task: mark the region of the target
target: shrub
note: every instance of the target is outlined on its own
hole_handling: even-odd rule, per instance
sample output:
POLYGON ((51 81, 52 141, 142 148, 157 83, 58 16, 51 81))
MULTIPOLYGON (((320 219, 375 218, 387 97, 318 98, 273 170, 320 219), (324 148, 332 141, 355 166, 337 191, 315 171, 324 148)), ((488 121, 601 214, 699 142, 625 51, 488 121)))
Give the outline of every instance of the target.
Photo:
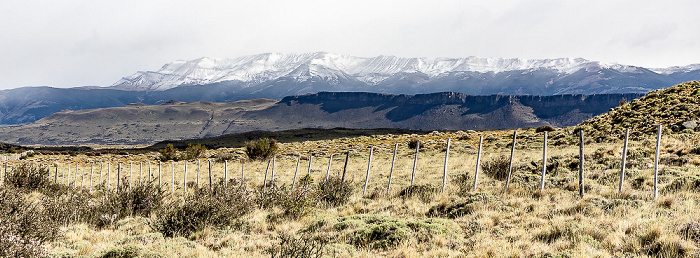
POLYGON ((318 201, 327 205, 331 207, 335 207, 343 205, 347 203, 352 195, 355 189, 354 184, 350 181, 342 182, 342 178, 338 176, 330 176, 327 182, 318 184, 317 187, 319 190, 318 201))
POLYGON ((557 130, 552 126, 550 125, 545 125, 543 126, 538 127, 535 129, 536 133, 545 132, 549 132, 557 130))
POLYGON ((432 200, 433 196, 440 191, 440 188, 436 186, 426 184, 424 185, 411 185, 406 187, 399 192, 398 196, 406 199, 411 197, 416 196, 423 202, 428 203, 432 200))
POLYGON ((202 157, 205 151, 206 151, 206 147, 200 144, 195 145, 189 144, 185 151, 184 155, 181 159, 188 160, 193 160, 202 157))
POLYGON ((234 155, 230 153, 218 153, 215 158, 216 162, 222 162, 229 161, 234 159, 234 155))
POLYGON ((272 257, 323 257, 325 247, 329 244, 330 240, 327 236, 307 234, 302 234, 299 238, 287 233, 283 232, 278 236, 279 242, 266 250, 272 257))
POLYGON ((6 175, 5 183, 10 186, 21 189, 25 189, 29 191, 42 189, 50 185, 49 176, 49 171, 48 167, 41 166, 37 166, 26 163, 22 163, 19 167, 15 168, 10 172, 6 175))
POLYGON ((415 149, 418 145, 419 140, 417 139, 412 139, 408 141, 408 147, 411 149, 415 150, 415 149))
POLYGON ((276 140, 268 138, 262 138, 255 141, 247 141, 245 144, 245 151, 249 159, 254 160, 265 160, 273 157, 277 152, 279 148, 276 140))
POLYGON ((471 190, 473 186, 469 182, 473 182, 468 173, 464 172, 466 173, 459 174, 455 176, 451 179, 453 185, 457 186, 457 194, 460 196, 464 196, 468 194, 471 190))
POLYGON ((229 184, 225 186, 223 181, 219 181, 212 189, 206 188, 199 189, 193 194, 186 196, 184 201, 180 200, 174 200, 162 209, 157 210, 155 218, 151 223, 151 227, 158 231, 167 237, 182 236, 188 236, 193 233, 202 230, 207 226, 218 227, 222 227, 234 225, 235 220, 251 211, 253 207, 253 203, 252 194, 246 188, 241 188, 237 185, 229 184))
POLYGON ((160 160, 163 161, 168 161, 170 160, 175 161, 179 161, 180 157, 177 150, 173 145, 174 144, 167 144, 165 148, 160 150, 159 149, 160 156, 160 160))
POLYGON ((12 187, 2 187, 0 190, 0 257, 37 257, 46 256, 46 250, 41 244, 55 239, 59 236, 60 232, 57 225, 43 216, 41 210, 37 205, 29 203, 24 194, 12 187))
POLYGON ((125 190, 118 193, 108 193, 100 200, 100 204, 96 207, 95 214, 91 217, 91 222, 99 227, 109 226, 114 221, 130 216, 136 216, 149 217, 150 214, 163 207, 166 191, 149 181, 145 183, 134 185, 131 189, 124 187, 125 190))
POLYGON ((481 168, 485 174, 490 176, 498 180, 506 180, 508 173, 508 168, 510 163, 510 159, 504 155, 500 155, 482 163, 481 168))

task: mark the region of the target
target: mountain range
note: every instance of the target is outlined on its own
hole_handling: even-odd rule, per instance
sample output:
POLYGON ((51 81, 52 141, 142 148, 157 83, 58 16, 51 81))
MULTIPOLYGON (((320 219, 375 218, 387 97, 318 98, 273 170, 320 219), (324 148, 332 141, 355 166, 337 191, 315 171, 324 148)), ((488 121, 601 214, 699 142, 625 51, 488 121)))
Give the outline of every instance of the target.
POLYGON ((609 64, 578 58, 536 59, 510 59, 471 57, 461 58, 406 58, 390 56, 381 56, 366 58, 320 52, 301 54, 261 54, 230 59, 222 58, 206 58, 168 63, 157 71, 141 71, 125 77, 108 87, 77 87, 73 88, 27 87, 0 91, 0 124, 7 125, 29 123, 62 110, 77 110, 123 106, 133 103, 154 105, 173 100, 188 102, 203 101, 226 102, 260 98, 281 99, 287 96, 321 92, 364 92, 398 94, 425 94, 439 92, 454 92, 472 95, 542 95, 624 93, 642 93, 671 86, 682 82, 700 79, 700 64, 679 67, 651 68, 617 64, 609 64))
POLYGON ((450 92, 412 95, 404 95, 352 92, 323 92, 312 94, 285 97, 280 101, 272 99, 256 99, 224 103, 210 102, 188 102, 170 101, 156 105, 134 104, 120 107, 58 112, 32 123, 21 125, 0 127, 0 141, 24 145, 121 145, 152 144, 159 141, 188 139, 209 137, 260 130, 273 131, 306 128, 316 128, 327 129, 340 127, 361 129, 390 128, 420 130, 460 130, 509 129, 547 125, 562 126, 574 125, 617 106, 621 101, 641 98, 644 94, 615 94, 536 96, 510 96, 500 95, 476 96, 450 92))

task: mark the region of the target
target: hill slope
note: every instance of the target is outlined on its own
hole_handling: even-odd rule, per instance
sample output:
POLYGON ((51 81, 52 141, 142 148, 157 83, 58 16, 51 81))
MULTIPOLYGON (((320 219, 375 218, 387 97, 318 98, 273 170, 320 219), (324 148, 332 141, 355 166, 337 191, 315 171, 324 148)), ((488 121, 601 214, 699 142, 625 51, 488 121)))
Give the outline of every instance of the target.
POLYGON ((654 91, 641 98, 626 103, 608 112, 581 123, 578 128, 583 129, 586 135, 602 140, 610 140, 624 137, 624 128, 630 128, 631 137, 636 138, 643 135, 656 134, 658 124, 663 125, 665 133, 677 132, 688 133, 695 131, 700 131, 700 127, 696 127, 700 120, 700 81, 693 81, 674 86, 667 89, 654 91))
POLYGON ((345 92, 322 92, 322 93, 288 97, 280 101, 269 99, 258 99, 226 103, 204 102, 168 102, 158 105, 133 104, 125 107, 71 111, 62 111, 30 124, 0 128, 0 141, 27 145, 150 144, 165 140, 177 140, 208 137, 259 130, 272 131, 306 128, 334 128, 339 127, 365 129, 378 128, 390 128, 420 130, 461 130, 508 129, 546 125, 571 126, 616 106, 622 98, 632 99, 642 96, 638 94, 563 95, 553 96, 473 96, 456 93, 440 93, 416 95, 400 95, 345 92))

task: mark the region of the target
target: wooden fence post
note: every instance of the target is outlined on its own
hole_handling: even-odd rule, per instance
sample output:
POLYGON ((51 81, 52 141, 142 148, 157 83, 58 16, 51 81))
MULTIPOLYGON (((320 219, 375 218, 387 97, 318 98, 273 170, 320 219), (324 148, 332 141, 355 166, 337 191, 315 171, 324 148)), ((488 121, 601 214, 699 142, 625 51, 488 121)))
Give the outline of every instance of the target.
MULTIPOLYGON (((60 165, 58 162, 55 168, 54 184, 57 184, 58 168, 60 165)), ((5 173, 4 176, 6 177, 5 173)))
POLYGON ((513 137, 513 139, 511 149, 510 159, 509 164, 507 177, 505 187, 504 192, 507 192, 509 187, 509 185, 512 175, 512 169, 514 158, 514 152, 516 143, 517 135, 517 131, 514 130, 513 137))
POLYGON ((333 157, 334 154, 331 154, 329 160, 327 171, 324 183, 324 185, 323 189, 325 190, 325 187, 329 178, 329 175, 331 168, 333 157))
POLYGON ((657 136, 656 149, 655 153, 654 170, 654 183, 653 196, 654 200, 657 198, 658 194, 658 166, 659 160, 660 148, 662 129, 662 125, 660 124, 658 125, 657 136))
POLYGON ((542 171, 541 177, 540 188, 541 191, 544 190, 545 180, 546 175, 547 151, 547 139, 548 133, 546 130, 544 133, 543 158, 542 165, 543 166, 542 171))
POLYGON ((197 169, 196 182, 196 186, 198 190, 200 186, 200 172, 201 164, 200 159, 197 159, 197 169))
MULTIPOLYGON (((307 175, 310 179, 310 175, 313 158, 313 155, 310 155, 309 158, 309 164, 307 172, 307 175)), ((305 190, 308 189, 309 184, 308 180, 307 183, 304 188, 305 190)))
POLYGON ((268 172, 272 161, 271 159, 267 161, 269 162, 268 163, 265 171, 263 183, 263 198, 266 191, 267 179, 268 172))
POLYGON ((481 157, 483 140, 483 135, 480 135, 479 140, 478 150, 477 157, 476 167, 475 172, 475 176, 473 188, 473 191, 476 191, 477 187, 479 173, 481 157))
POLYGON ((443 177, 443 181, 442 185, 441 192, 444 192, 446 186, 447 178, 447 169, 448 164, 449 152, 451 142, 451 138, 448 138, 446 151, 444 165, 443 177))
POLYGON ((78 164, 75 165, 74 182, 74 187, 76 188, 78 187, 77 180, 78 180, 79 166, 78 164))
POLYGON ((369 178, 371 167, 373 152, 374 147, 371 147, 370 149, 370 153, 368 163, 365 182, 363 192, 363 197, 365 194, 367 189, 369 178))
POLYGON ((213 174, 212 169, 211 160, 208 160, 208 166, 209 178, 209 182, 210 194, 213 190, 213 174))
POLYGON ((416 144, 416 148, 415 153, 413 167, 411 178, 411 186, 414 184, 415 174, 416 173, 418 157, 420 145, 420 140, 417 140, 416 144))
POLYGON ((293 181, 290 192, 294 192, 293 191, 295 187, 297 176, 298 171, 300 163, 301 158, 301 154, 299 154, 298 157, 297 164, 296 162, 296 167, 293 178, 293 181))
POLYGON ((151 165, 150 159, 148 162, 148 181, 150 182, 154 181, 153 180, 152 176, 153 177, 151 165))
POLYGON ((187 176, 188 170, 187 168, 188 162, 186 159, 184 162, 184 168, 183 185, 183 194, 186 194, 187 188, 187 176))
POLYGON ((103 163, 101 160, 100 164, 99 177, 99 181, 98 185, 102 184, 103 180, 103 163))
POLYGON ((271 187, 274 186, 275 173, 276 161, 276 156, 273 156, 272 161, 271 173, 270 184, 271 187))
POLYGON ((138 182, 140 186, 142 183, 142 162, 139 162, 139 174, 138 178, 139 176, 138 182))
MULTIPOLYGON (((62 183, 65 184, 66 184, 67 181, 68 183, 68 187, 70 182, 69 179, 68 181, 65 179, 69 178, 66 176, 66 167, 68 167, 68 171, 70 166, 68 163, 67 165, 62 168, 62 183)), ((7 167, 7 164, 4 166, 7 167)), ((68 175, 69 177, 69 172, 68 175)))
POLYGON ((346 157, 345 162, 341 179, 341 183, 344 183, 345 181, 346 175, 348 164, 350 153, 350 151, 348 151, 346 155, 346 157))
POLYGON ((129 168, 130 175, 128 185, 129 183, 128 187, 128 190, 131 191, 134 180, 133 182, 133 162, 130 162, 129 165, 130 165, 129 168))
POLYGON ((90 172, 90 179, 89 177, 90 183, 89 189, 90 193, 92 191, 93 181, 94 164, 94 163, 95 162, 91 163, 90 172))
POLYGON ((585 192, 584 177, 584 134, 583 130, 579 130, 579 141, 580 149, 579 154, 580 158, 579 163, 579 192, 580 198, 583 198, 585 192))
POLYGON ((107 163, 108 167, 107 165, 108 170, 107 173, 108 171, 107 180, 107 190, 110 191, 111 189, 111 163, 109 162, 107 163))
POLYGON ((175 189, 175 180, 174 161, 172 161, 171 164, 171 193, 174 197, 175 189))
POLYGON ((246 158, 243 158, 241 165, 242 165, 241 168, 241 189, 244 185, 244 181, 245 169, 246 158))
POLYGON ((398 143, 395 143, 395 146, 392 158, 392 162, 391 165, 389 178, 387 188, 387 196, 390 192, 390 189, 395 163, 397 152, 398 147, 398 143))
POLYGON ((118 163, 117 174, 117 182, 116 186, 117 192, 120 192, 121 184, 121 163, 118 163))
POLYGON ((158 184, 159 188, 161 188, 162 190, 161 173, 162 163, 163 162, 159 161, 158 166, 158 184))
POLYGON ((224 165, 224 185, 225 189, 226 189, 228 181, 227 164, 227 160, 225 160, 224 165))
POLYGON ((620 175, 619 187, 618 191, 621 192, 623 188, 623 184, 625 177, 626 165, 626 161, 628 149, 629 128, 625 128, 625 135, 623 147, 622 160, 620 175))

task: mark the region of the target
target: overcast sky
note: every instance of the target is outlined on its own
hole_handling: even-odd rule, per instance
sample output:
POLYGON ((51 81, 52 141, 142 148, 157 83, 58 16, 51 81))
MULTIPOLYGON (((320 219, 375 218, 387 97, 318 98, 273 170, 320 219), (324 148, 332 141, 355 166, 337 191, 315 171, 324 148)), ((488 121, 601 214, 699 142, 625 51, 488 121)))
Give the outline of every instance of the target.
POLYGON ((1 0, 0 5, 0 89, 28 86, 44 86, 67 87, 96 85, 107 86, 139 70, 158 70, 163 64, 180 59, 188 60, 203 57, 235 57, 269 52, 296 53, 323 51, 365 57, 388 55, 407 57, 465 57, 544 58, 577 57, 606 62, 652 67, 664 67, 700 63, 700 1, 580 0, 553 0, 417 1, 409 0, 393 1, 363 0, 341 1, 322 0, 314 1, 266 0, 244 1, 148 1, 144 0, 86 1, 63 0, 59 1, 1 0))

